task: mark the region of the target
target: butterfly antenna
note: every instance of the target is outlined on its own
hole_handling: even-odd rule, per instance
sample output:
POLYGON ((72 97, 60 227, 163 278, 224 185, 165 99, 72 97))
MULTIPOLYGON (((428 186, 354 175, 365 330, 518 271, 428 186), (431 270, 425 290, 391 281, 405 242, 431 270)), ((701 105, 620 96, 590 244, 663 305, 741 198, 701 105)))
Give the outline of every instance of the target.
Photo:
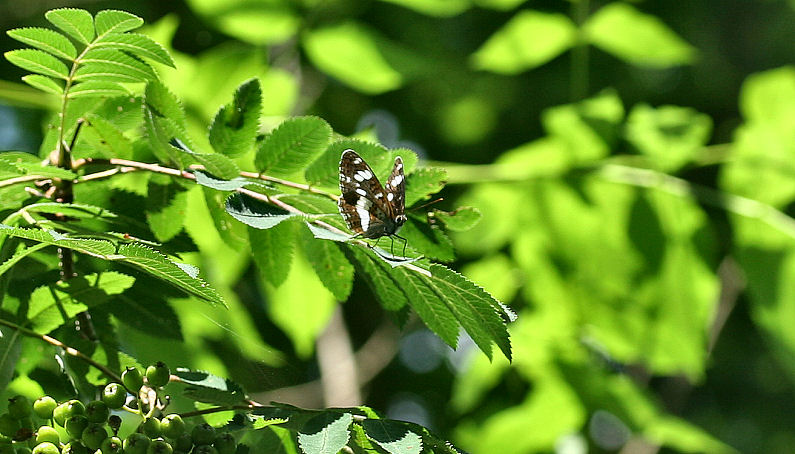
POLYGON ((418 207, 413 207, 409 210, 411 211, 416 211, 436 203, 440 202, 444 200, 443 197, 441 197, 426 203, 418 207))

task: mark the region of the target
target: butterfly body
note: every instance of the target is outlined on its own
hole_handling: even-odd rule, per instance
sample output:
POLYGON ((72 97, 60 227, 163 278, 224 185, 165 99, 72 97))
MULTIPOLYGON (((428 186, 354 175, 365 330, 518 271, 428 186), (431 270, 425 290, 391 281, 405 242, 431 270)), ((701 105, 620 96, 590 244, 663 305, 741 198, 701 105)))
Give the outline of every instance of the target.
POLYGON ((339 167, 341 196, 338 202, 339 210, 351 230, 358 236, 375 239, 385 236, 402 238, 396 235, 407 219, 405 213, 405 177, 401 157, 396 157, 392 171, 383 187, 370 167, 355 151, 348 149, 342 153, 339 167))

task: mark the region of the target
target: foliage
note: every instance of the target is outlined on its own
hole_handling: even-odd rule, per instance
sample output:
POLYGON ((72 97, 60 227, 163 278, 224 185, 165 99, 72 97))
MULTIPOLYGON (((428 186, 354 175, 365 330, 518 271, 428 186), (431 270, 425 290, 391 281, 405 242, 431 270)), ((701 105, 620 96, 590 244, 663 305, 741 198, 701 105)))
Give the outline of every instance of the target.
MULTIPOLYGON (((233 412, 211 412, 246 399, 299 401, 331 376, 368 391, 367 402, 392 414, 401 402, 419 402, 430 417, 396 415, 432 426, 472 453, 520 453, 561 451, 790 452, 793 432, 781 424, 791 412, 795 343, 789 327, 792 317, 793 184, 789 164, 794 152, 795 74, 789 63, 792 8, 781 1, 716 12, 708 2, 677 4, 582 0, 539 4, 510 0, 391 0, 360 2, 189 0, 188 6, 204 22, 168 15, 139 31, 140 19, 118 10, 91 15, 66 8, 46 15, 58 31, 39 27, 12 30, 10 36, 34 48, 9 52, 8 60, 31 72, 23 80, 38 90, 0 87, 0 97, 66 113, 49 119, 38 157, 13 151, 0 154, 0 187, 2 320, 50 333, 112 369, 159 360, 229 376, 229 380, 188 371, 179 378, 192 386, 174 399, 183 411, 206 410, 205 421, 231 429, 233 412), (388 237, 368 245, 349 236, 335 206, 339 155, 349 147, 364 157, 382 180, 399 154, 407 164, 406 201, 418 207, 442 190, 443 204, 412 212, 404 229, 409 260, 395 260, 388 237), (339 346, 339 314, 350 329, 360 381, 325 364, 324 346, 339 346), (371 381, 367 365, 388 363, 392 353, 367 351, 382 340, 381 313, 406 330, 395 360, 371 381), (71 250, 79 276, 59 281, 56 248, 71 250), (186 47, 186 28, 211 40, 186 47), (409 372, 412 351, 426 365, 409 372), (75 332, 75 327, 93 326, 96 336, 75 332)), ((334 452, 346 445, 355 452, 451 452, 452 448, 420 426, 377 417, 368 407, 312 410, 279 404, 251 413, 255 430, 240 430, 242 444, 287 452, 334 452)), ((85 394, 106 378, 57 348, 46 350, 16 329, 2 326, 0 383, 29 397, 67 385, 85 394), (63 371, 46 355, 59 354, 63 371)), ((331 406, 316 399, 305 407, 331 406)))

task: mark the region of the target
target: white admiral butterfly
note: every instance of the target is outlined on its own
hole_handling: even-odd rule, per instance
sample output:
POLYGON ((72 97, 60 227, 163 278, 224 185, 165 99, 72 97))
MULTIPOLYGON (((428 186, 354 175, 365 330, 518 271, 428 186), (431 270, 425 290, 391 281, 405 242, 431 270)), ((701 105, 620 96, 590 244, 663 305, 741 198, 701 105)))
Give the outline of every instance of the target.
POLYGON ((338 202, 339 210, 351 231, 364 238, 375 239, 386 236, 399 238, 404 241, 404 255, 406 239, 396 234, 407 220, 405 213, 405 182, 402 158, 396 157, 391 174, 383 187, 368 164, 354 150, 346 149, 342 154, 339 166, 340 176, 339 181, 341 196, 338 202))

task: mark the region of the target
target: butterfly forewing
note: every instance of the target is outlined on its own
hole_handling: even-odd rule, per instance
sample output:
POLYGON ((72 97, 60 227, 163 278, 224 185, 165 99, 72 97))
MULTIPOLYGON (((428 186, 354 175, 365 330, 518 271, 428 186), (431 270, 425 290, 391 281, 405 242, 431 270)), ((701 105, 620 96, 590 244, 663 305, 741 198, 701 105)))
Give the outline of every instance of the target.
POLYGON ((402 159, 396 158, 392 173, 387 181, 386 190, 381 184, 370 166, 353 150, 348 149, 343 152, 340 162, 340 184, 341 196, 338 203, 340 211, 349 227, 353 232, 366 238, 375 238, 396 234, 399 229, 405 221, 404 210, 405 188, 402 159))

